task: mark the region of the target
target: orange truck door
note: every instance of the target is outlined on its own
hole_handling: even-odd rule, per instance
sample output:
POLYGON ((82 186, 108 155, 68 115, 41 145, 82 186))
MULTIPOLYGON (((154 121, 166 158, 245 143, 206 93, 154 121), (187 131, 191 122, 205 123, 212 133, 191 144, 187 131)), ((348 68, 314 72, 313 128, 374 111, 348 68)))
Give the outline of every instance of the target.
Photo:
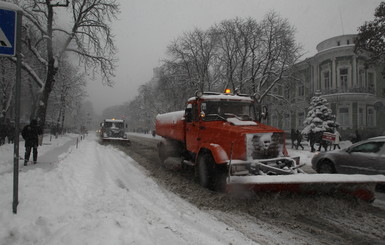
POLYGON ((189 120, 186 120, 186 147, 188 151, 196 153, 198 152, 200 141, 200 131, 199 126, 200 128, 199 115, 198 107, 196 103, 193 104, 192 105, 191 116, 189 120))

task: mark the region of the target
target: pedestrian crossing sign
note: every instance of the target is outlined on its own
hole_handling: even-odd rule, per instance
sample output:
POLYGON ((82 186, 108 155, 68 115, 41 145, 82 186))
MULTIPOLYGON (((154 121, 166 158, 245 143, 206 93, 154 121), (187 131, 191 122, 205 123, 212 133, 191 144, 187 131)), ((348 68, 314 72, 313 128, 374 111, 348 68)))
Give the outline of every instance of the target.
POLYGON ((16 11, 3 9, 0 9, 0 56, 15 56, 16 47, 16 11))

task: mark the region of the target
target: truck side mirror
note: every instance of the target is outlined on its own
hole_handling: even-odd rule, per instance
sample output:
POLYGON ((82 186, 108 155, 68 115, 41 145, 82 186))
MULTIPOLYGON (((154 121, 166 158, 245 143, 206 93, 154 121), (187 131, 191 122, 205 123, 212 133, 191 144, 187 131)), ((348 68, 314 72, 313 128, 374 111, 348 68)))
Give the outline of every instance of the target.
POLYGON ((185 118, 186 122, 192 122, 192 108, 186 108, 185 111, 185 118))

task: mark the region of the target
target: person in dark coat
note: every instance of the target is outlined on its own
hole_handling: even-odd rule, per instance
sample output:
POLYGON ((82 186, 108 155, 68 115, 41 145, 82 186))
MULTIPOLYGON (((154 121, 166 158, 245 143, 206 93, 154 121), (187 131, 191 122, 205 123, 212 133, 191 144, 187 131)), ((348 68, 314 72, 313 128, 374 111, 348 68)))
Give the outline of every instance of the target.
POLYGON ((304 149, 304 148, 301 143, 301 142, 303 138, 303 137, 299 130, 296 131, 296 135, 297 139, 296 137, 297 142, 296 149, 298 149, 298 147, 301 147, 303 151, 304 149))
POLYGON ((297 138, 296 133, 294 129, 291 129, 291 134, 290 134, 292 146, 292 150, 295 146, 295 142, 296 138, 297 138))
POLYGON ((316 135, 316 143, 319 143, 319 146, 318 151, 321 151, 322 146, 326 152, 327 151, 328 145, 327 141, 322 138, 323 134, 323 131, 319 131, 321 132, 317 132, 316 135))
POLYGON ((0 120, 0 145, 6 144, 5 143, 5 139, 7 135, 7 127, 5 123, 2 123, 0 120))
POLYGON ((30 156, 32 148, 33 150, 33 160, 35 165, 37 161, 38 152, 37 150, 39 142, 39 136, 43 134, 41 127, 38 124, 36 119, 33 119, 30 124, 25 126, 22 131, 22 136, 25 141, 25 149, 24 166, 26 166, 28 161, 29 161, 30 156))
POLYGON ((355 133, 355 138, 353 143, 355 143, 361 141, 361 137, 358 132, 358 130, 356 130, 355 133))
POLYGON ((9 144, 14 143, 15 131, 15 126, 13 124, 9 124, 7 135, 8 141, 9 144))
POLYGON ((308 135, 308 138, 309 144, 311 148, 311 152, 315 152, 316 151, 314 147, 314 146, 316 142, 316 136, 314 132, 312 131, 310 131, 308 135))

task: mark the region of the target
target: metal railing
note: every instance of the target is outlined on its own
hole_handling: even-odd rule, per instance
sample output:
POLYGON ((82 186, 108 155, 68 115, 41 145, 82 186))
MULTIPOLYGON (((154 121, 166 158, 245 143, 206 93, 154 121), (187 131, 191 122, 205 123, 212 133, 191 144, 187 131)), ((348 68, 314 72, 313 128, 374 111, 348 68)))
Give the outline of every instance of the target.
POLYGON ((375 94, 375 89, 372 87, 353 87, 351 88, 343 88, 329 89, 325 89, 321 90, 323 96, 324 95, 328 94, 345 93, 366 93, 375 94))

